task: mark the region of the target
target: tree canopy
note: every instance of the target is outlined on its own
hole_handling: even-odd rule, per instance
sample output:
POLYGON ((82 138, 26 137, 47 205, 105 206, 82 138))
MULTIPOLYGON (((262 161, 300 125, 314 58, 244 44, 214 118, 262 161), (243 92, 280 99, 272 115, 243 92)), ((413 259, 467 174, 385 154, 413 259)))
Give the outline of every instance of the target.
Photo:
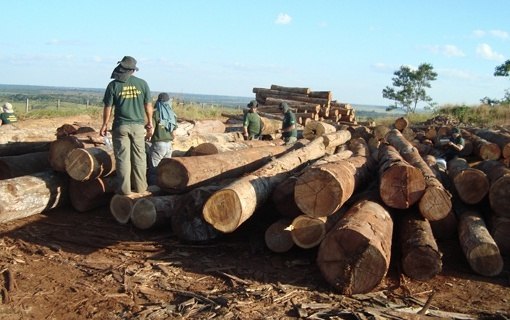
POLYGON ((430 82, 436 80, 437 76, 437 73, 433 71, 433 65, 426 63, 422 63, 416 70, 408 66, 401 66, 400 69, 394 72, 393 83, 393 87, 388 86, 382 91, 383 97, 394 101, 394 105, 388 107, 387 111, 399 108, 403 109, 407 114, 415 112, 418 102, 422 101, 429 104, 432 102, 432 98, 427 95, 426 88, 431 88, 430 82))
POLYGON ((505 76, 505 77, 510 75, 510 60, 507 60, 506 62, 501 65, 497 66, 495 69, 494 76, 505 76))

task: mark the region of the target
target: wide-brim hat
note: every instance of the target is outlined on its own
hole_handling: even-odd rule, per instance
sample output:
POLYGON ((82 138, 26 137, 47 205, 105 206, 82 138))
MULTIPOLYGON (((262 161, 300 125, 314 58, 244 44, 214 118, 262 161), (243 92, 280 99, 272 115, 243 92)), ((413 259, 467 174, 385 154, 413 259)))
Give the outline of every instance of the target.
POLYGON ((258 102, 255 100, 251 100, 247 105, 248 108, 257 108, 258 106, 258 102))
POLYGON ((130 56, 124 56, 122 60, 117 62, 125 69, 131 70, 135 70, 137 71, 140 69, 136 66, 137 62, 136 59, 130 56))
POLYGON ((13 108, 12 104, 11 104, 8 102, 6 102, 2 107, 3 112, 6 113, 13 113, 13 108))

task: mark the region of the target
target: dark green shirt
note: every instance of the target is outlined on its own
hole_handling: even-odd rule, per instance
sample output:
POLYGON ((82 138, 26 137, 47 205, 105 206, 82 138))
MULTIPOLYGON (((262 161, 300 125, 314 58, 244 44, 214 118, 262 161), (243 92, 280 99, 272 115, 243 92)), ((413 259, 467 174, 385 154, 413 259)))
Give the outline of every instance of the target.
POLYGON ((261 116, 256 113, 252 112, 247 112, 244 117, 243 124, 244 127, 247 127, 248 132, 248 136, 251 138, 259 136, 261 131, 261 121, 260 117, 261 116))
POLYGON ((105 106, 114 106, 114 112, 113 129, 124 124, 145 124, 145 113, 144 104, 151 102, 150 90, 146 81, 131 75, 125 82, 114 80, 109 83, 106 89, 103 100, 105 106))
POLYGON ((151 142, 168 141, 172 141, 173 139, 173 134, 169 131, 167 129, 164 125, 160 123, 160 117, 159 110, 155 107, 153 114, 154 133, 151 139, 151 142))
POLYGON ((8 124, 12 123, 17 122, 17 118, 14 113, 1 113, 0 116, 0 118, 2 122, 2 124, 8 124))
MULTIPOLYGON (((296 124, 296 119, 295 115, 292 111, 288 110, 284 115, 284 118, 282 124, 282 129, 284 129, 296 124)), ((297 129, 294 127, 295 128, 288 132, 282 132, 282 137, 286 138, 291 137, 296 137, 297 139, 297 129)))

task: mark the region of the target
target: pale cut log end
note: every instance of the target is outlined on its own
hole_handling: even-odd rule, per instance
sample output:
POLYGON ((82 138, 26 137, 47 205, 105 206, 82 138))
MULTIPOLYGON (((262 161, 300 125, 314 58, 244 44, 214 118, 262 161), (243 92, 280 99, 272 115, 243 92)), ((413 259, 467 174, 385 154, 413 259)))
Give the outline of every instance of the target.
POLYGON ((128 223, 130 218, 131 211, 133 204, 133 200, 127 197, 127 196, 115 194, 112 198, 110 202, 110 211, 113 216, 119 223, 124 224, 128 223))
POLYGON ((312 248, 318 246, 325 236, 326 232, 326 228, 324 219, 320 219, 303 215, 296 218, 292 221, 292 227, 291 234, 293 242, 298 246, 304 249, 312 248))
POLYGON ((133 225, 140 229, 149 229, 155 224, 157 216, 156 210, 152 202, 146 199, 142 198, 135 202, 130 212, 130 218, 133 225))
POLYGON ((402 166, 394 165, 386 170, 381 177, 379 190, 381 198, 387 206, 398 209, 407 209, 420 200, 424 194, 426 187, 425 180, 420 170, 411 166, 402 166))
POLYGON ((467 255, 468 261, 472 270, 481 275, 490 277, 499 275, 503 269, 504 263, 499 250, 495 243, 484 243, 472 248, 467 255))
POLYGON ((467 204, 476 204, 483 200, 489 191, 490 184, 488 179, 486 175, 481 171, 473 168, 469 168, 464 170, 460 173, 455 176, 453 180, 454 185, 458 195, 463 202, 467 204))
POLYGON ((331 215, 339 208, 341 200, 343 196, 343 191, 342 187, 332 174, 326 170, 322 170, 319 168, 313 168, 308 170, 307 170, 297 179, 294 191, 294 199, 299 209, 304 213, 313 217, 323 217, 331 215))
POLYGON ((168 189, 179 190, 183 189, 187 187, 189 182, 188 169, 179 162, 178 158, 165 158, 159 163, 157 170, 157 182, 158 186, 164 189, 168 189))
POLYGON ((71 178, 78 181, 84 181, 89 179, 92 173, 94 166, 94 159, 91 154, 84 149, 78 148, 73 150, 69 153, 65 159, 65 169, 71 178))
POLYGON ((431 279, 442 271, 442 262, 440 253, 434 249, 429 247, 419 247, 421 248, 416 248, 404 257, 402 257, 402 265, 404 273, 409 277, 413 279, 421 281, 425 281, 431 279))
POLYGON ((217 230, 225 233, 234 232, 241 223, 242 209, 241 201, 238 195, 234 190, 228 189, 223 189, 214 193, 206 202, 203 209, 203 218, 217 230))
POLYGON ((435 186, 428 186, 425 191, 419 202, 419 211, 423 217, 430 221, 435 221, 443 219, 447 217, 452 208, 451 196, 444 188, 435 186))
POLYGON ((288 228, 292 222, 291 219, 280 219, 272 224, 266 229, 265 236, 265 242, 267 247, 272 251, 276 253, 283 253, 289 251, 294 245, 293 238, 292 240, 291 232, 288 228))

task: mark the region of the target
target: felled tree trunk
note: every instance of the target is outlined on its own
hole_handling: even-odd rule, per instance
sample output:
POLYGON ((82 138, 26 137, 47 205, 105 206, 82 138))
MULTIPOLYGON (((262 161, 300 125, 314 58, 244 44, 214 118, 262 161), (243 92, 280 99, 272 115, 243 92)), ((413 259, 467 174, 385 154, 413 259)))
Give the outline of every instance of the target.
POLYGON ((113 196, 117 186, 117 182, 114 176, 107 177, 84 181, 77 181, 73 179, 70 179, 69 186, 69 196, 71 204, 76 211, 85 212, 99 207, 108 205, 113 196))
MULTIPOLYGON (((300 210, 311 217, 323 217, 331 215, 335 212, 351 197, 355 190, 365 183, 370 175, 372 167, 372 162, 365 156, 355 156, 344 160, 340 160, 334 155, 317 162, 316 164, 305 169, 296 182, 294 192, 295 202, 300 210)), ((368 146, 364 143, 363 147, 364 149, 363 154, 367 153, 368 146)), ((361 137, 358 141, 364 141, 361 137)))
POLYGON ((160 195, 161 191, 158 186, 149 186, 149 190, 144 193, 133 193, 128 195, 124 195, 116 194, 112 197, 109 205, 110 211, 115 220, 122 224, 125 224, 129 222, 131 214, 131 211, 135 203, 142 198, 160 195))
POLYGON ((501 273, 504 263, 497 245, 492 237, 489 233, 481 215, 473 211, 464 211, 459 218, 459 240, 465 256, 472 270, 481 275, 486 276, 495 276, 501 273))
POLYGON ((393 222, 388 212, 376 202, 363 200, 351 207, 347 212, 327 234, 318 249, 317 263, 322 274, 328 283, 343 294, 349 295, 370 292, 380 283, 388 271, 391 254, 391 243, 393 228, 393 222))
POLYGON ((68 176, 49 170, 46 171, 0 181, 0 217, 0 223, 23 218, 47 211, 65 204, 68 198, 68 176))
POLYGON ((224 133, 226 128, 225 124, 222 121, 218 120, 199 120, 197 121, 191 121, 194 125, 192 129, 190 131, 196 134, 201 134, 220 133, 224 133))
POLYGON ((403 160, 400 154, 393 146, 382 144, 379 148, 379 191, 382 201, 390 207, 398 209, 407 209, 420 200, 425 191, 426 185, 424 177, 421 171, 403 160))
POLYGON ((190 188, 202 185, 211 182, 240 176, 245 173, 255 170, 270 161, 272 157, 282 154, 287 150, 285 146, 266 146, 268 147, 250 148, 241 150, 210 155, 191 157, 167 158, 163 159, 158 166, 157 171, 157 180, 158 186, 170 192, 182 192, 190 188))
POLYGON ((467 204, 477 204, 486 196, 489 190, 489 181, 485 173, 480 170, 470 167, 466 160, 462 158, 456 158, 448 162, 448 174, 461 200, 467 204))
POLYGON ((322 136, 326 134, 332 133, 337 131, 336 127, 332 125, 325 122, 319 121, 311 120, 307 122, 306 123, 303 130, 303 136, 305 139, 312 140, 318 137, 322 136))
POLYGON ((220 232, 232 232, 253 215, 257 207, 265 203, 276 186, 284 180, 291 176, 292 172, 309 161, 317 159, 321 157, 325 154, 325 147, 321 136, 305 146, 287 153, 280 157, 275 159, 249 175, 243 177, 224 188, 214 193, 205 203, 203 211, 204 219, 220 232))
POLYGON ((279 253, 283 253, 288 251, 294 246, 294 242, 292 238, 291 231, 288 229, 292 222, 290 218, 283 218, 278 220, 273 223, 266 229, 265 234, 265 241, 266 245, 272 252, 279 253))
POLYGON ((42 141, 38 142, 8 142, 4 144, 0 144, 0 157, 11 156, 16 156, 25 154, 29 153, 49 151, 50 147, 51 141, 42 141))
POLYGON ((491 130, 475 130, 475 134, 481 138, 491 142, 495 143, 499 146, 501 151, 501 155, 505 158, 510 158, 510 135, 508 134, 498 132, 491 130))
POLYGON ((18 177, 34 173, 41 172, 51 169, 48 158, 49 152, 47 151, 43 151, 41 152, 37 152, 29 153, 21 155, 0 157, 0 180, 18 177))
POLYGON ((510 169, 506 167, 500 162, 492 160, 487 160, 479 163, 476 167, 485 173, 490 181, 489 198, 490 205, 494 212, 501 216, 510 218, 510 169))
POLYGON ((416 212, 409 212, 401 217, 398 222, 399 235, 401 246, 401 261, 403 270, 406 275, 413 279, 424 281, 432 278, 436 275, 441 272, 442 268, 441 253, 434 238, 430 223, 416 212))
POLYGON ((411 165, 419 169, 422 173, 425 179, 426 187, 424 194, 419 200, 419 206, 420 212, 427 220, 432 221, 439 220, 445 218, 452 209, 451 196, 449 192, 445 189, 441 183, 435 176, 431 169, 425 162, 420 155, 417 149, 412 146, 402 135, 397 129, 392 129, 386 136, 386 140, 397 149, 404 159, 411 165))
POLYGON ((446 217, 440 220, 430 221, 431 228, 435 238, 439 240, 454 239, 458 238, 458 231, 457 227, 458 225, 458 221, 453 210, 446 216, 446 217))
POLYGON ((272 146, 283 145, 283 140, 273 140, 269 141, 259 140, 248 140, 244 141, 221 143, 207 142, 191 148, 185 156, 196 156, 216 154, 225 152, 241 150, 256 147, 263 147, 272 146))
POLYGON ((66 171, 70 177, 78 181, 83 181, 96 179, 102 177, 106 177, 112 174, 115 170, 115 157, 112 149, 105 147, 92 147, 87 149, 78 148, 71 151, 66 157, 65 162, 66 171))
POLYGON ((265 117, 261 117, 261 122, 262 126, 261 131, 261 135, 270 135, 278 132, 279 129, 281 129, 282 123, 281 121, 267 118, 265 117))
POLYGON ((68 154, 73 150, 77 148, 88 148, 93 147, 97 145, 94 141, 89 138, 89 133, 76 135, 63 136, 56 140, 52 141, 49 147, 49 161, 52 168, 56 171, 62 172, 66 172, 65 164, 65 160, 68 154))
POLYGON ((483 160, 498 160, 501 156, 501 150, 499 146, 495 143, 486 140, 472 133, 469 137, 473 144, 475 153, 483 160))
POLYGON ((271 199, 276 209, 281 216, 287 217, 292 219, 304 213, 300 210, 295 201, 295 194, 294 196, 295 185, 298 178, 298 174, 295 175, 289 176, 289 178, 276 185, 271 195, 271 199))
POLYGON ((501 216, 500 215, 492 214, 490 218, 491 223, 490 232, 499 249, 501 254, 506 256, 510 256, 510 218, 501 216))

